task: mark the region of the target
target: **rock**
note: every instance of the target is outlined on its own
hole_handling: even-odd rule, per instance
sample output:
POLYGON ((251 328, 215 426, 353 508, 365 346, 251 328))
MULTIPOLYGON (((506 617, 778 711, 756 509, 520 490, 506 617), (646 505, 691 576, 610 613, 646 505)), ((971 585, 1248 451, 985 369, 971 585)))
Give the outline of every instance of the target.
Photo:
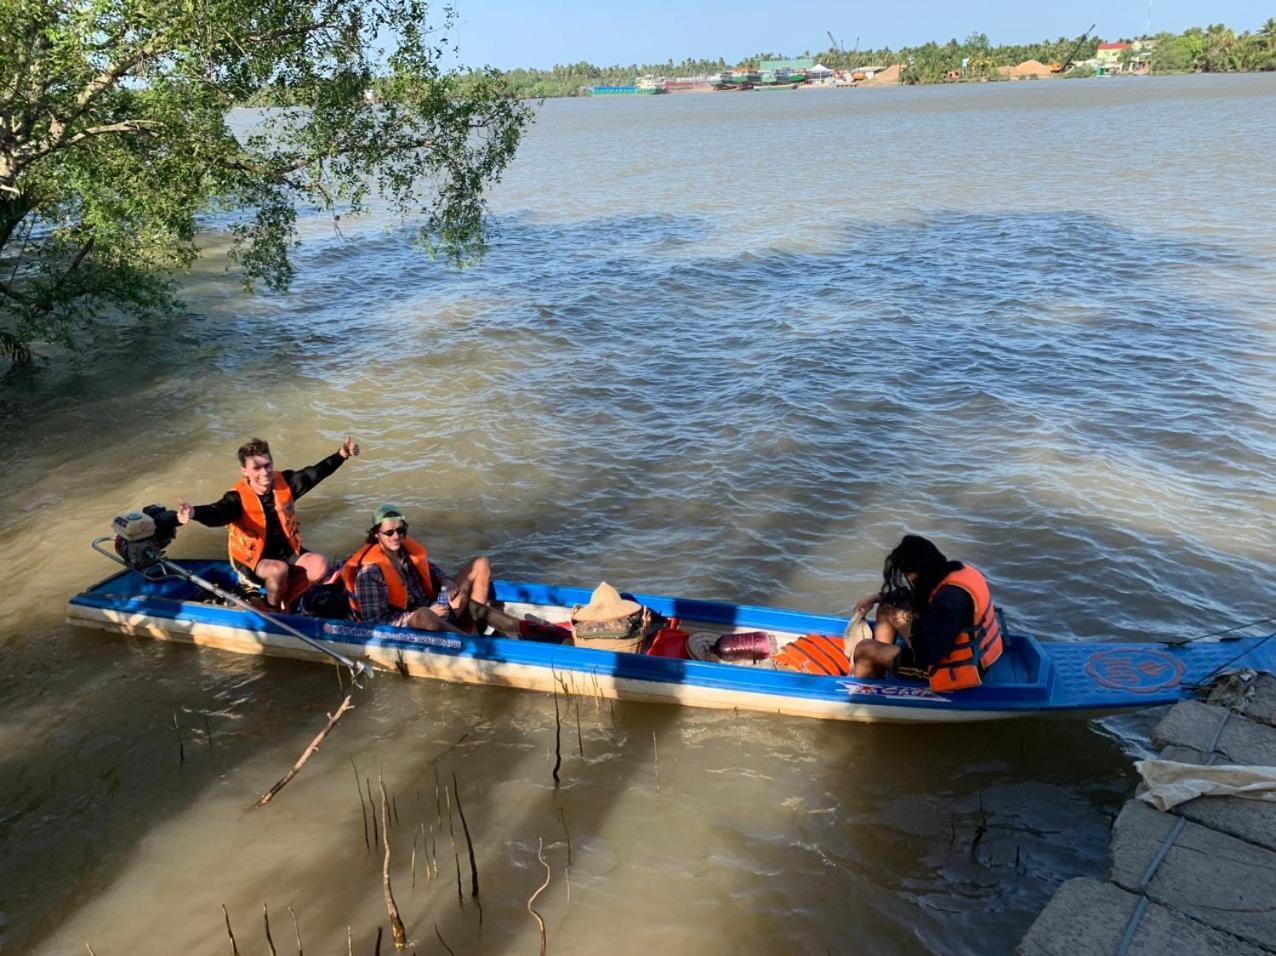
MULTIPOLYGON (((1116 953, 1139 900, 1138 895, 1094 879, 1078 878, 1065 883, 1028 931, 1017 951, 1022 956, 1082 956, 1093 953, 1116 953)), ((1203 925, 1156 903, 1149 903, 1140 918, 1127 956, 1159 956, 1166 953, 1191 953, 1195 956, 1263 956, 1264 951, 1233 936, 1203 925)))

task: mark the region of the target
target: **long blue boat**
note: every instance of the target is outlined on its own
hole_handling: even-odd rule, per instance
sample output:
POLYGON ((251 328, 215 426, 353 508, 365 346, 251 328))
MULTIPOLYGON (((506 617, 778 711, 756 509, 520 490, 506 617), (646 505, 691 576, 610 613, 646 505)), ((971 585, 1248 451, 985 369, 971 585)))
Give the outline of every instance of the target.
MULTIPOLYGON (((1008 633, 1002 660, 986 675, 984 686, 947 695, 934 692, 926 684, 908 680, 813 676, 773 669, 768 663, 724 663, 669 658, 503 638, 437 633, 292 615, 265 617, 247 608, 211 603, 192 577, 232 588, 231 572, 225 561, 166 561, 181 572, 153 578, 131 569, 119 572, 70 599, 67 620, 76 625, 245 653, 322 660, 338 655, 358 664, 426 678, 625 700, 748 710, 814 718, 860 721, 966 722, 1058 713, 1098 713, 1168 704, 1190 695, 1224 668, 1276 671, 1276 635, 1174 645, 1151 643, 1047 643, 1025 634, 1008 633)), ((842 635, 847 619, 778 609, 635 593, 633 598, 660 614, 681 619, 683 629, 721 634, 763 630, 782 643, 810 633, 842 635)), ((499 580, 495 590, 508 613, 564 621, 573 606, 589 603, 588 589, 499 580)))

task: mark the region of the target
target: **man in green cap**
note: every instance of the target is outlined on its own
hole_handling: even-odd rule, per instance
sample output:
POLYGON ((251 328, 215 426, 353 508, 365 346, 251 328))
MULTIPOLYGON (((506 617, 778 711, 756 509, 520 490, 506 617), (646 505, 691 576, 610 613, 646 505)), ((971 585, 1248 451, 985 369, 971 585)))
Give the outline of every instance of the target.
MULTIPOLYGON (((375 511, 365 544, 346 561, 342 571, 342 578, 356 620, 426 630, 464 630, 473 625, 472 608, 485 605, 491 593, 491 565, 485 556, 469 559, 451 578, 430 561, 425 546, 407 535, 408 523, 402 508, 386 503, 375 511)), ((507 623, 512 623, 517 634, 517 621, 510 617, 507 623)), ((498 622, 492 621, 494 628, 505 630, 498 622)))

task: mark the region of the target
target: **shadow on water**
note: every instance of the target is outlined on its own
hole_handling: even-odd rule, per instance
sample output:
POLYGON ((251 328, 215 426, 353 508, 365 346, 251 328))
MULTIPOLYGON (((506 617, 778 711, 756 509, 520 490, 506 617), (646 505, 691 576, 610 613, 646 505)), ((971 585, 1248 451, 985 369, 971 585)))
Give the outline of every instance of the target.
MULTIPOLYGON (((714 252, 721 237, 703 220, 659 216, 561 226, 511 219, 484 270, 446 278, 435 267, 336 243, 306 254, 340 266, 304 278, 290 299, 256 304, 257 316, 207 315, 195 328, 127 330, 77 373, 9 373, 0 398, 21 485, 35 487, 36 500, 0 523, 4 554, 30 553, 42 569, 56 567, 39 532, 80 484, 38 483, 46 471, 106 484, 121 470, 138 486, 165 455, 204 455, 218 415, 237 428, 262 393, 284 392, 299 408, 321 380, 348 383, 371 362, 469 372, 491 411, 477 441, 493 463, 494 487, 460 490, 460 507, 434 512, 428 539, 495 553, 500 575, 583 585, 604 577, 626 587, 828 611, 846 610, 846 567, 863 567, 870 587, 884 547, 906 529, 933 533, 989 572, 1012 615, 1046 636, 1122 636, 1168 627, 1194 607, 1246 615, 1270 600, 1244 585, 1262 561, 1248 543, 1194 528, 1168 530, 1139 500, 1160 479, 1195 493, 1187 471, 1203 460, 1229 467, 1270 458, 1271 411, 1260 402, 1264 338, 1224 306, 1192 297, 1182 275, 1204 268, 1245 275, 1263 264, 1223 244, 1148 237, 1087 213, 1011 216, 940 215, 890 228, 850 223, 821 251, 714 252), (1113 520, 1117 503, 1088 512, 1071 483, 1093 469, 1145 473, 1128 491, 1129 520, 1113 520), (546 433, 518 465, 543 479, 530 490, 500 486, 511 430, 546 433), (1229 430, 1199 427, 1213 407, 1230 409, 1229 430), (305 310, 338 301, 312 328, 305 310), (1058 594, 1062 566, 1078 591, 1058 594)), ((657 944, 683 920, 712 920, 722 948, 845 949, 846 935, 828 916, 852 911, 865 949, 973 952, 990 920, 1008 948, 1061 878, 1102 869, 1102 834, 1131 781, 1123 757, 1075 721, 957 729, 837 726, 760 716, 686 715, 671 707, 596 706, 587 749, 556 791, 538 753, 555 724, 547 697, 471 688, 385 689, 349 722, 268 813, 304 803, 370 733, 380 754, 394 744, 395 705, 415 705, 447 731, 414 729, 421 752, 394 752, 385 769, 400 795, 440 765, 457 772, 487 873, 488 935, 479 937, 472 909, 412 914, 418 940, 434 918, 445 938, 493 952, 529 931, 523 902, 540 880, 532 834, 559 834, 561 809, 582 859, 581 898, 550 929, 600 944, 615 935, 608 878, 633 898, 669 908, 648 927, 657 944), (642 847, 614 820, 621 805, 644 833, 642 847), (670 814, 704 819, 699 827, 660 827, 670 814), (655 761, 668 768, 667 793, 655 793, 655 761), (735 787, 755 772, 767 777, 757 793, 735 787), (487 727, 462 747, 446 742, 487 727)), ((0 706, 5 733, 2 897, 9 902, 5 949, 31 950, 131 867, 151 836, 222 788, 250 786, 241 772, 265 753, 299 752, 337 689, 328 669, 98 637, 56 626, 61 610, 9 602, 22 631, 8 639, 4 676, 28 682, 0 706), (172 710, 187 731, 187 764, 176 764, 172 710), (204 712, 214 745, 196 758, 204 712)), ((326 485, 304 504, 308 527, 356 518, 381 493, 427 508, 430 463, 411 469, 371 468, 351 494, 326 485)), ((311 881, 303 925, 328 942, 355 920, 343 881, 311 881)), ((344 873, 354 830, 307 849, 308 872, 344 873)), ((206 874, 206 881, 264 891, 296 877, 284 858, 267 874, 206 874)), ((438 418, 384 399, 375 413, 430 427, 438 418)), ((482 478, 483 458, 458 442, 451 467, 482 478)), ((335 404, 324 415, 336 429, 355 406, 335 404)), ((372 244, 388 253, 403 246, 395 235, 372 244)), ((209 912, 208 946, 221 930, 209 912)))

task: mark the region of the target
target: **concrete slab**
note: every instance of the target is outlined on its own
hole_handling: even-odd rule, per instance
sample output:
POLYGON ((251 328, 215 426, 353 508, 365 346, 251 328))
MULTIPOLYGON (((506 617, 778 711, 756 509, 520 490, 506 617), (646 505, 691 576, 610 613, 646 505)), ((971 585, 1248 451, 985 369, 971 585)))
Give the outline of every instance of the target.
MULTIPOLYGON (((1276 853, 1188 821, 1147 886, 1146 893, 1151 901, 1169 907, 1222 932, 1232 934, 1265 951, 1276 953, 1276 853)), ((1111 880, 1123 889, 1137 893, 1140 881, 1178 819, 1172 814, 1161 813, 1139 800, 1130 800, 1122 810, 1113 828, 1111 880)), ((1169 951, 1190 951, 1176 947, 1169 951)))
POLYGON ((1175 705, 1154 730, 1152 735, 1153 743, 1160 747, 1181 746, 1208 753, 1223 720, 1227 720, 1217 741, 1215 763, 1230 763, 1260 766, 1276 766, 1276 729, 1238 715, 1229 713, 1226 709, 1194 701, 1184 701, 1175 705))
MULTIPOLYGON (((1065 883, 1026 934, 1017 951, 1022 956, 1080 956, 1093 953, 1115 953, 1140 898, 1109 883, 1080 877, 1065 883)), ((1166 953, 1191 953, 1195 956, 1265 956, 1264 951, 1235 937, 1192 920, 1156 903, 1150 903, 1143 913, 1128 951, 1129 956, 1161 956, 1166 953)))

